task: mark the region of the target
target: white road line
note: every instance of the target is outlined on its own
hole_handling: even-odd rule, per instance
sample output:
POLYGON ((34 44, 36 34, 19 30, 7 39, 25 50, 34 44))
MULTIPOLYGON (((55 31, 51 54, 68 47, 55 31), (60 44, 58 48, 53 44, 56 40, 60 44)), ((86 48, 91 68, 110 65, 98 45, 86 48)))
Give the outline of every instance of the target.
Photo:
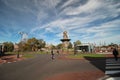
POLYGON ((109 77, 111 78, 107 78, 106 80, 120 80, 120 77, 109 77))
MULTIPOLYGON (((114 58, 112 59, 106 59, 106 65, 105 70, 106 68, 105 73, 105 74, 109 76, 110 75, 120 73, 120 59, 117 61, 116 62, 114 58), (114 71, 114 69, 115 69, 115 70, 114 71)), ((120 77, 118 76, 114 77, 109 77, 106 79, 104 80, 120 80, 120 77)))
POLYGON ((115 69, 119 68, 120 70, 120 66, 106 66, 106 69, 115 69))
POLYGON ((112 63, 120 64, 120 62, 114 61, 116 62, 113 61, 111 62, 106 62, 108 65, 109 63, 114 64, 112 63))
POLYGON ((112 64, 106 64, 106 66, 120 66, 120 64, 114 64, 116 63, 112 64))
POLYGON ((120 73, 120 70, 116 70, 118 71, 114 70, 110 71, 111 70, 107 70, 106 72, 105 70, 105 74, 111 74, 120 73))

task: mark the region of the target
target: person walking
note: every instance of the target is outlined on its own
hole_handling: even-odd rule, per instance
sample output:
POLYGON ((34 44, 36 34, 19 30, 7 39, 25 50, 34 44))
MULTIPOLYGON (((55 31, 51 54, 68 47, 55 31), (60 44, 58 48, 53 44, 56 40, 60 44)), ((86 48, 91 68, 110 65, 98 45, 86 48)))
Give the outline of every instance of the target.
POLYGON ((57 54, 59 55, 59 50, 57 50, 57 54))
POLYGON ((55 51, 51 50, 51 57, 53 61, 55 57, 54 56, 54 52, 55 51))
POLYGON ((117 49, 115 48, 113 48, 113 54, 116 61, 118 60, 118 54, 119 54, 117 49))

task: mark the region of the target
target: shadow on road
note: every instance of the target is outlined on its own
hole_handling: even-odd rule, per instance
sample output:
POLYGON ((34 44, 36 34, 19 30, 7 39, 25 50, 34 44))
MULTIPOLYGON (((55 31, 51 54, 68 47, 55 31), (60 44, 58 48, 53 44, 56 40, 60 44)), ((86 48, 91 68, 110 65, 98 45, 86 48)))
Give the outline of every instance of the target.
POLYGON ((101 57, 99 58, 91 57, 87 56, 89 57, 85 56, 84 58, 90 62, 90 63, 103 72, 105 72, 105 62, 106 64, 105 60, 106 62, 106 58, 101 57))

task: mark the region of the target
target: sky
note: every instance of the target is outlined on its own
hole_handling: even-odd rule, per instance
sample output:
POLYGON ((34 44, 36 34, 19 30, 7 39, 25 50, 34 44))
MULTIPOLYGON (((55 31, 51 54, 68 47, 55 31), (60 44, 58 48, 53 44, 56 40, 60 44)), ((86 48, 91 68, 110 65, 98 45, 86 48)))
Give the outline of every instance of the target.
POLYGON ((120 45, 120 0, 0 0, 0 43, 7 41, 12 41, 10 42, 16 43, 20 42, 21 38, 20 32, 23 32, 27 34, 27 38, 30 38, 35 37, 38 39, 44 39, 47 43, 54 44, 58 44, 62 42, 59 40, 63 38, 63 31, 67 31, 68 35, 71 40, 72 44, 75 41, 79 40, 83 43, 105 44, 115 43, 120 45))

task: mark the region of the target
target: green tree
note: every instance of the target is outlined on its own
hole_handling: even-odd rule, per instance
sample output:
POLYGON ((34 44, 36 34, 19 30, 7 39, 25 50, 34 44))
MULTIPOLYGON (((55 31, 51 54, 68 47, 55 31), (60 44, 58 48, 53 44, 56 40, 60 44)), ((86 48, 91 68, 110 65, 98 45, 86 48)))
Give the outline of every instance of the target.
POLYGON ((18 43, 19 49, 20 51, 24 51, 25 50, 24 47, 25 43, 20 42, 18 43))
POLYGON ((45 42, 43 39, 39 39, 36 45, 38 49, 42 50, 41 49, 41 48, 45 48, 46 43, 45 42))
POLYGON ((107 46, 109 46, 114 47, 112 46, 117 47, 118 47, 118 45, 113 43, 112 43, 107 46))
POLYGON ((63 45, 61 43, 56 46, 58 50, 59 49, 62 49, 63 45))
POLYGON ((38 51, 39 48, 41 51, 41 48, 44 48, 46 44, 44 40, 42 39, 31 38, 29 39, 28 39, 26 43, 25 43, 20 42, 19 44, 19 48, 20 46, 21 51, 38 51))
POLYGON ((38 40, 36 38, 32 38, 27 40, 27 44, 32 51, 33 51, 37 50, 37 46, 36 45, 38 44, 38 40))
POLYGON ((72 47, 72 43, 70 42, 68 46, 68 49, 71 49, 72 47))
POLYGON ((56 49, 57 47, 55 45, 51 44, 50 47, 50 49, 56 49))
POLYGON ((81 43, 80 39, 79 41, 78 39, 75 43, 75 45, 80 45, 81 43))
POLYGON ((4 43, 4 48, 5 52, 12 52, 14 49, 14 44, 11 42, 4 42, 3 45, 4 43))

